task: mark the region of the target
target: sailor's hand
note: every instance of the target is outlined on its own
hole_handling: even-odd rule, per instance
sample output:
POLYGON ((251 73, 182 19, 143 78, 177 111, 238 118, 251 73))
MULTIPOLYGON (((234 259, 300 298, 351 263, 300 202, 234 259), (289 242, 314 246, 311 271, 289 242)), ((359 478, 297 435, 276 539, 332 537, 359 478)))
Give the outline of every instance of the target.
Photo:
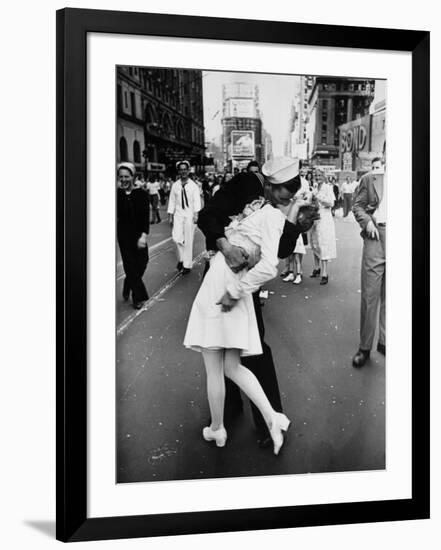
POLYGON ((217 303, 217 305, 221 305, 221 308, 222 312, 229 312, 236 304, 238 300, 233 298, 229 293, 230 292, 226 292, 223 296, 217 303))
POLYGON ((217 240, 217 244, 219 249, 224 256, 227 264, 232 271, 236 273, 244 269, 248 266, 248 254, 241 248, 230 244, 226 238, 222 238, 217 240))

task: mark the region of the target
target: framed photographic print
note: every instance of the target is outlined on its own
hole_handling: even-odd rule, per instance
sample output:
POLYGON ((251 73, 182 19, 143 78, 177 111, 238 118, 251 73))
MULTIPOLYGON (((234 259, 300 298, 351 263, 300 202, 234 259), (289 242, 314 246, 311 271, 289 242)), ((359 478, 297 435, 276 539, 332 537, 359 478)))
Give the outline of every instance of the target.
POLYGON ((427 32, 74 9, 57 11, 57 539, 75 541, 429 518, 429 36, 427 32))

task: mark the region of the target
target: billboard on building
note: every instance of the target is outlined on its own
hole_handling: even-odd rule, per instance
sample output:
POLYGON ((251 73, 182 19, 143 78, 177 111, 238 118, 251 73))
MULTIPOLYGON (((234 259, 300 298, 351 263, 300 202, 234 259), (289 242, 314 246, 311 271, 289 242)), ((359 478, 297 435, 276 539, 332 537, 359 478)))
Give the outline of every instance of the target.
POLYGON ((255 146, 254 131, 249 130, 243 131, 239 131, 235 130, 231 132, 232 158, 241 157, 255 157, 255 146))
POLYGON ((372 158, 384 156, 386 145, 386 111, 383 110, 374 115, 368 115, 340 126, 340 152, 341 168, 344 170, 351 170, 359 172, 365 172, 371 169, 372 158))
POLYGON ((367 116, 360 118, 340 126, 340 150, 342 154, 347 153, 358 153, 362 151, 365 152, 369 151, 371 128, 371 116, 367 114, 367 116))
POLYGON ((255 114, 254 99, 247 99, 229 98, 226 103, 225 116, 230 117, 255 118, 255 114))
POLYGON ((147 170, 150 171, 156 171, 161 172, 166 170, 166 165, 162 163, 147 162, 147 170))

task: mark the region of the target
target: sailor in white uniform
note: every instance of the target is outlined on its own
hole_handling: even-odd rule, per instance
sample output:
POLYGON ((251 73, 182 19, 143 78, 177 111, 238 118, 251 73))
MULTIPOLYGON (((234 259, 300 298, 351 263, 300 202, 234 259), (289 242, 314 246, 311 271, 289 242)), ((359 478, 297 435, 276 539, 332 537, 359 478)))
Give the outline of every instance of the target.
POLYGON ((195 228, 195 224, 197 223, 198 213, 201 209, 200 191, 198 185, 189 177, 190 169, 190 165, 188 161, 179 161, 176 166, 180 178, 174 183, 171 189, 168 206, 169 222, 173 225, 172 237, 177 246, 178 260, 177 268, 184 274, 188 274, 191 270, 193 258, 193 244, 195 228))

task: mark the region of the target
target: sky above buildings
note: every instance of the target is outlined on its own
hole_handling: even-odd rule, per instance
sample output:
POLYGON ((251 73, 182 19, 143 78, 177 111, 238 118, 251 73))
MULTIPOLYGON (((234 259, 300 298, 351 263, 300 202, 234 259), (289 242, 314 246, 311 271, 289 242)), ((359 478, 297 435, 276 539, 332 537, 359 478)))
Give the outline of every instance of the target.
POLYGON ((259 106, 264 129, 270 134, 273 142, 273 152, 274 156, 283 155, 285 142, 288 134, 291 106, 299 90, 300 79, 298 76, 276 75, 253 73, 203 71, 203 92, 205 141, 217 140, 222 133, 222 88, 224 84, 230 84, 236 82, 242 82, 259 87, 259 106))

